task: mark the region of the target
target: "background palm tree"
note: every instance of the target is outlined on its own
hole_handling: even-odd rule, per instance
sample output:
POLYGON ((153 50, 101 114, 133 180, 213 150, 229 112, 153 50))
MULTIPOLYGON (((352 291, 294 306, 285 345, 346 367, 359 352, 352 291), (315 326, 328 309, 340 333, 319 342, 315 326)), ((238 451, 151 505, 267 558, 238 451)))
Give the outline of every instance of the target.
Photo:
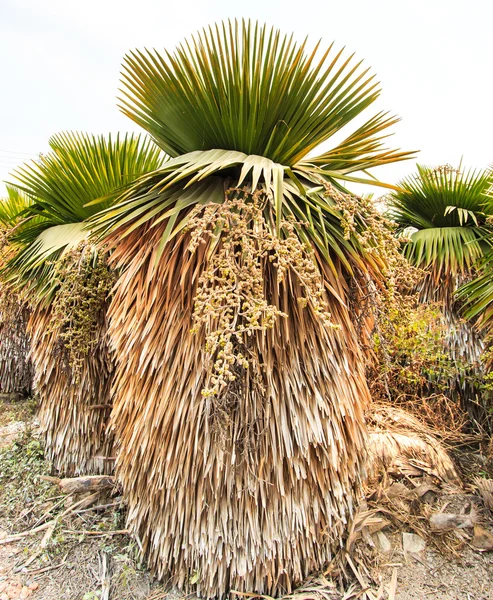
MULTIPOLYGON (((477 319, 482 327, 489 331, 493 320, 493 246, 492 223, 491 217, 485 224, 485 232, 482 239, 485 246, 483 256, 477 269, 477 276, 471 281, 465 283, 463 287, 459 290, 459 299, 464 302, 465 308, 465 313, 468 318, 477 319)), ((490 217, 493 213, 493 172, 490 166, 488 186, 485 192, 484 207, 484 212, 490 217)))
POLYGON ((389 198, 389 216, 398 223, 400 232, 409 235, 411 239, 404 247, 404 252, 412 264, 426 271, 419 290, 420 301, 440 303, 449 333, 447 342, 448 350, 458 365, 462 365, 459 376, 453 383, 472 419, 480 420, 484 417, 483 410, 478 411, 477 396, 478 390, 472 381, 481 369, 480 359, 483 348, 482 336, 472 324, 461 319, 461 302, 457 301, 456 294, 461 285, 471 281, 488 246, 485 237, 488 230, 487 220, 491 215, 491 207, 486 200, 486 193, 489 187, 490 172, 475 170, 464 171, 447 166, 434 169, 418 165, 418 173, 400 182, 401 191, 394 191, 389 198))
MULTIPOLYGON (((28 395, 32 392, 33 374, 32 362, 29 357, 29 339, 26 329, 29 311, 26 302, 5 282, 1 282, 0 287, 1 304, 0 319, 0 393, 12 395, 28 395)), ((12 250, 9 238, 12 228, 19 225, 19 214, 29 205, 30 201, 28 197, 8 185, 6 197, 0 201, 0 234, 1 238, 0 261, 4 264, 8 260, 12 250)))
POLYGON ((170 158, 159 171, 139 179, 116 206, 101 212, 96 218, 100 232, 113 247, 112 264, 122 271, 110 308, 110 331, 117 359, 113 421, 120 446, 118 472, 129 506, 129 524, 140 540, 156 573, 185 588, 194 583, 205 596, 223 595, 230 589, 279 593, 326 563, 340 544, 353 510, 365 453, 363 414, 368 395, 357 338, 347 304, 349 278, 379 276, 379 254, 366 252, 356 233, 365 229, 364 218, 353 205, 350 219, 356 231, 343 230, 341 202, 350 210, 355 199, 342 193, 341 181, 370 180, 364 170, 409 157, 409 153, 387 150, 382 141, 396 119, 382 113, 372 117, 338 144, 316 157, 308 153, 343 129, 376 99, 379 87, 367 71, 332 49, 318 53, 265 26, 234 22, 210 27, 172 53, 134 52, 125 58, 123 112, 146 129, 170 158), (321 293, 307 294, 307 273, 322 285, 321 293), (281 277, 280 265, 286 254, 289 260, 281 277), (255 285, 256 293, 250 296, 244 290, 255 285), (330 310, 333 328, 324 321, 330 310))
POLYGON ((162 160, 160 151, 149 141, 131 135, 117 138, 66 133, 55 136, 50 141, 50 152, 14 171, 17 188, 34 200, 23 211, 24 223, 12 237, 15 251, 7 266, 7 273, 11 282, 29 298, 33 309, 28 325, 36 374, 35 386, 40 398, 39 418, 45 442, 47 458, 53 462, 55 468, 68 474, 112 471, 112 438, 107 429, 109 412, 111 408, 112 356, 107 336, 106 297, 110 282, 105 253, 97 250, 88 240, 89 232, 83 222, 97 210, 90 202, 97 200, 108 208, 125 185, 138 176, 159 167, 162 160))

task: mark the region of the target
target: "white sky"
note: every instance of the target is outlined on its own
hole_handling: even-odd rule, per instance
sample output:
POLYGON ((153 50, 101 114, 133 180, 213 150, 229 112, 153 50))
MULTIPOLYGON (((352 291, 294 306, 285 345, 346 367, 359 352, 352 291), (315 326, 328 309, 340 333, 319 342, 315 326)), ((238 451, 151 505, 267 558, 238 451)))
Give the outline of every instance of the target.
MULTIPOLYGON (((252 0, 242 3, 223 0, 169 2, 165 0, 0 0, 0 181, 8 178, 9 171, 25 158, 46 150, 49 136, 63 130, 81 130, 96 133, 137 130, 132 121, 120 114, 116 104, 121 59, 127 50, 137 47, 171 49, 185 37, 207 24, 230 17, 250 17, 276 26, 286 33, 294 32, 300 41, 307 35, 314 42, 321 38, 326 46, 335 40, 337 47, 345 46, 377 74, 383 89, 377 108, 387 110, 402 117, 390 142, 393 146, 408 150, 421 150, 417 161, 427 164, 458 163, 463 155, 466 166, 485 167, 493 163, 493 2, 486 0, 409 0, 284 1, 252 0)), ((374 170, 380 179, 393 183, 414 170, 414 162, 408 161, 374 170)))

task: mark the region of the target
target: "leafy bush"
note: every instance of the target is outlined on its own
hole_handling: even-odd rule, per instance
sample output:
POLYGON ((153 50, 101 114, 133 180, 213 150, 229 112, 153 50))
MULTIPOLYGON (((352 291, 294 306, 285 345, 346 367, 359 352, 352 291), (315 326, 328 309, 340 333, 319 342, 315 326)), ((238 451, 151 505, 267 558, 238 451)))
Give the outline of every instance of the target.
POLYGON ((396 299, 393 306, 378 319, 372 341, 374 358, 368 370, 368 380, 373 398, 402 405, 416 413, 428 424, 441 431, 458 432, 464 428, 468 417, 460 405, 457 390, 457 381, 463 386, 467 383, 470 389, 477 387, 478 379, 476 365, 469 364, 457 353, 452 352, 453 332, 438 305, 418 303, 413 296, 403 296, 396 299))

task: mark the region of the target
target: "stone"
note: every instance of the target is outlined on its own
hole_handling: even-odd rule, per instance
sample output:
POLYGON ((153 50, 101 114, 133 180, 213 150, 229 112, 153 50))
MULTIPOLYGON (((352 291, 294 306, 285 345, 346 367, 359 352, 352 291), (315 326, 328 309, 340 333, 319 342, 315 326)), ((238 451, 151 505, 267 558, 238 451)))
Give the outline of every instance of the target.
POLYGON ((405 554, 412 553, 418 554, 424 550, 426 546, 425 542, 419 535, 411 533, 402 533, 403 543, 403 549, 405 554))

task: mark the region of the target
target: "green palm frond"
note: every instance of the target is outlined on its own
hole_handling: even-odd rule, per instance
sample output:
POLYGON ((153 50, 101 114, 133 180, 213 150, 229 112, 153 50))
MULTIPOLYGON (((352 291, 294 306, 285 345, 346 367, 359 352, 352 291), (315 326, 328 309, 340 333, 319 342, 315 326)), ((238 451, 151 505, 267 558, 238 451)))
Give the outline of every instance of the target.
POLYGON ((43 299, 52 288, 53 263, 68 249, 73 248, 90 235, 85 220, 102 207, 107 208, 137 178, 160 167, 165 158, 161 151, 147 138, 131 135, 108 137, 74 133, 62 133, 49 140, 51 151, 36 161, 32 161, 14 171, 12 184, 18 192, 25 194, 33 200, 20 212, 24 219, 23 226, 14 233, 12 239, 18 250, 7 266, 8 277, 18 285, 33 287, 43 299))
POLYGON ((480 318, 482 324, 491 330, 493 323, 493 247, 484 253, 484 257, 479 267, 479 275, 471 281, 462 286, 458 291, 458 298, 463 302, 465 317, 471 319, 480 318))
MULTIPOLYGON (((247 21, 222 23, 203 30, 188 42, 179 45, 174 54, 151 51, 135 51, 126 56, 124 63, 122 111, 149 132, 157 143, 172 157, 200 150, 224 149, 262 156, 284 165, 294 166, 310 152, 339 132, 373 103, 379 95, 378 82, 353 56, 343 57, 343 50, 335 51, 332 45, 322 53, 318 46, 308 52, 307 40, 298 45, 291 36, 282 36, 278 30, 247 21)), ((340 144, 307 164, 328 170, 352 172, 407 158, 412 154, 386 150, 383 144, 386 130, 397 120, 385 114, 378 114, 370 119, 340 144)))
POLYGON ((7 192, 7 197, 0 199, 0 227, 6 230, 10 230, 22 220, 22 214, 26 208, 32 204, 32 199, 24 193, 12 186, 6 186, 7 192))
POLYGON ((425 268, 433 267, 437 269, 437 275, 447 273, 464 275, 473 268, 477 261, 483 255, 483 246, 480 228, 472 228, 459 227, 446 227, 423 229, 412 234, 410 243, 406 244, 404 250, 405 255, 413 264, 425 268))
MULTIPOLYGON (((471 319, 479 319, 481 324, 491 331, 493 324, 493 225, 491 217, 487 220, 486 232, 483 239, 486 246, 483 257, 477 266, 477 276, 472 280, 463 285, 458 291, 458 299, 463 303, 465 317, 471 319)), ((488 215, 493 215, 493 166, 490 172, 490 181, 491 185, 488 190, 486 199, 485 210, 488 215)))
MULTIPOLYGON (((292 170, 261 156, 248 156, 242 153, 224 150, 214 150, 187 154, 168 161, 162 169, 141 178, 122 196, 117 204, 101 211, 91 220, 91 226, 98 230, 102 237, 117 230, 122 238, 151 220, 153 227, 166 220, 166 227, 160 243, 160 253, 166 244, 186 228, 194 206, 212 202, 223 203, 227 188, 243 186, 250 191, 263 189, 271 200, 265 212, 266 222, 276 231, 281 220, 293 218, 308 225, 298 231, 305 244, 316 247, 331 267, 333 254, 342 261, 348 271, 352 272, 351 262, 365 268, 362 249, 354 236, 347 240, 341 227, 341 215, 334 200, 326 192, 324 185, 327 181, 312 174, 309 180, 302 171, 292 170)), ((374 263, 372 257, 365 256, 366 268, 374 263)))
POLYGON ((344 140, 319 156, 312 158, 308 155, 323 142, 328 142, 374 102, 379 93, 373 76, 351 57, 345 58, 331 46, 324 53, 317 47, 308 53, 306 41, 300 45, 276 30, 247 21, 235 21, 209 27, 171 53, 133 52, 126 57, 124 65, 122 111, 146 130, 171 158, 160 170, 139 179, 134 186, 123 194, 116 205, 102 210, 92 222, 105 235, 117 230, 128 233, 147 222, 167 222, 160 248, 185 228, 194 205, 223 201, 228 188, 244 187, 251 191, 264 190, 270 200, 268 215, 273 215, 271 226, 279 231, 280 221, 294 216, 309 225, 299 234, 307 243, 314 245, 327 260, 332 253, 346 260, 348 253, 358 262, 361 251, 354 239, 347 240, 341 230, 339 213, 326 191, 329 185, 341 190, 343 181, 363 181, 386 186, 367 174, 367 169, 408 158, 414 154, 386 149, 383 143, 396 119, 382 113, 370 118, 344 140))
POLYGON ((41 214, 54 225, 83 221, 92 215, 97 211, 92 202, 98 199, 103 207, 109 206, 128 184, 141 175, 159 167, 163 161, 163 155, 156 146, 147 138, 127 134, 123 136, 93 136, 88 134, 67 132, 53 136, 49 141, 51 152, 41 156, 38 160, 27 163, 13 172, 13 185, 36 200, 29 210, 29 214, 41 214))
POLYGON ((484 236, 487 232, 486 221, 491 212, 487 197, 487 193, 490 186, 490 171, 471 170, 464 172, 447 167, 434 169, 418 165, 418 173, 403 180, 399 185, 401 191, 394 192, 389 199, 389 216, 398 223, 400 232, 405 233, 414 230, 409 243, 405 245, 405 254, 414 265, 430 270, 436 283, 443 276, 447 275, 464 277, 474 266, 482 255, 485 248, 484 236))

